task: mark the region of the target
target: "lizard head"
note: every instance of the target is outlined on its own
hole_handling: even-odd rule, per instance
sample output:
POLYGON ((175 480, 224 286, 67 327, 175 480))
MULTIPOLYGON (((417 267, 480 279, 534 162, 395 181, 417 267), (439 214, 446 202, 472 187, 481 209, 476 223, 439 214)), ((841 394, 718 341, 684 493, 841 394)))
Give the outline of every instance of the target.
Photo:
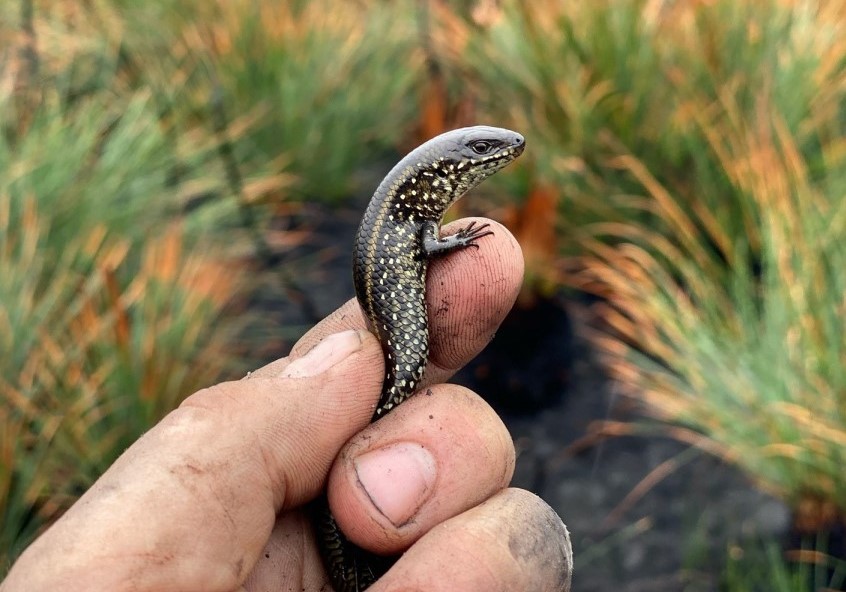
POLYGON ((436 137, 422 145, 419 149, 424 156, 418 160, 420 167, 418 174, 425 173, 433 179, 431 184, 436 187, 441 185, 449 196, 449 203, 453 203, 465 193, 521 155, 525 147, 525 140, 521 134, 507 129, 487 126, 475 126, 450 131, 436 137))
MULTIPOLYGON (((514 160, 523 152, 525 145, 524 137, 516 132, 501 128, 485 126, 474 126, 450 131, 435 137, 415 149, 399 162, 382 182, 375 195, 382 199, 391 198, 394 202, 392 214, 400 220, 440 220, 447 209, 465 193, 514 160)), ((371 207, 379 208, 380 199, 373 199, 371 207)))

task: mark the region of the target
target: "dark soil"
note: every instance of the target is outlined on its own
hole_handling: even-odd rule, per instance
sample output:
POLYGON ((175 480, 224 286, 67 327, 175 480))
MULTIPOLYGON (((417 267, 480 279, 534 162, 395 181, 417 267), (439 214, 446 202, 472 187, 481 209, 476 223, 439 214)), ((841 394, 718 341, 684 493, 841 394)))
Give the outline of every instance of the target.
POLYGON ((782 538, 789 525, 789 513, 782 503, 754 489, 737 470, 682 443, 661 436, 616 437, 603 440, 589 437, 591 423, 604 420, 649 422, 637 414, 630 400, 617 397, 586 341, 578 336, 578 326, 591 316, 583 302, 563 301, 543 303, 531 311, 514 310, 493 342, 459 377, 462 383, 487 395, 484 385, 508 385, 492 401, 509 427, 519 455, 513 485, 534 491, 554 507, 570 529, 576 560, 575 591, 638 591, 719 590, 720 576, 730 544, 782 538), (500 338, 510 335, 512 323, 550 327, 548 332, 527 333, 521 340, 524 350, 536 338, 533 356, 513 357, 510 366, 504 362, 513 344, 500 343, 500 338), (505 368, 503 380, 474 381, 472 371, 490 359, 498 361, 491 368, 505 368), (667 475, 648 485, 639 484, 656 469, 667 475), (518 405, 507 400, 526 395, 535 407, 518 405), (548 378, 540 381, 533 373, 539 368, 548 378), (542 318, 527 321, 534 313, 542 318))
MULTIPOLYGON (((789 526, 789 513, 781 503, 756 490, 737 470, 666 437, 619 437, 602 440, 586 438, 592 423, 600 420, 641 421, 630 402, 617 396, 579 330, 591 317, 587 302, 560 297, 539 302, 532 309, 514 309, 489 347, 454 379, 484 396, 498 410, 512 434, 519 455, 513 485, 533 491, 553 506, 571 531, 576 561, 573 589, 579 592, 618 590, 628 592, 644 591, 719 590, 720 574, 731 544, 783 538, 789 526), (639 484, 658 467, 667 468, 667 476, 637 490, 639 484)), ((294 256, 290 265, 298 267, 296 292, 307 295, 307 304, 277 303, 267 322, 290 331, 267 352, 272 357, 285 354, 294 340, 314 322, 352 296, 349 251, 362 207, 335 211, 312 206, 301 213, 298 225, 312 229, 312 240, 294 256)))

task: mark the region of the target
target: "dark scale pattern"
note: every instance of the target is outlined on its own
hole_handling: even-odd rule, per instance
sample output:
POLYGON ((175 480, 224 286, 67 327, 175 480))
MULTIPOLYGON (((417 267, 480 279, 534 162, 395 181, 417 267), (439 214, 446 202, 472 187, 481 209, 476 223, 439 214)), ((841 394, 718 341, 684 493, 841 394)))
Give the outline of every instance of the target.
MULTIPOLYGON (((511 130, 478 126, 447 132, 418 147, 395 166, 378 187, 365 212, 356 237, 353 252, 353 272, 356 295, 373 330, 377 334, 385 352, 386 374, 381 397, 373 416, 373 422, 414 394, 423 376, 429 353, 428 320, 425 297, 427 258, 472 245, 488 233, 483 225, 465 229, 452 237, 426 239, 424 229, 436 229, 447 209, 467 191, 520 155, 524 147, 523 137, 511 130)), ((318 503, 318 542, 336 592, 362 592, 391 566, 393 560, 373 555, 351 544, 339 529, 323 497, 318 503)))
POLYGON ((427 314, 425 306, 424 287, 418 278, 425 277, 427 263, 425 259, 413 254, 421 252, 420 226, 408 222, 392 226, 391 231, 377 237, 378 247, 367 252, 362 260, 367 279, 363 288, 367 301, 371 303, 368 317, 384 348, 386 360, 386 377, 381 398, 375 412, 375 418, 388 411, 413 393, 422 378, 428 354, 428 335, 427 314))

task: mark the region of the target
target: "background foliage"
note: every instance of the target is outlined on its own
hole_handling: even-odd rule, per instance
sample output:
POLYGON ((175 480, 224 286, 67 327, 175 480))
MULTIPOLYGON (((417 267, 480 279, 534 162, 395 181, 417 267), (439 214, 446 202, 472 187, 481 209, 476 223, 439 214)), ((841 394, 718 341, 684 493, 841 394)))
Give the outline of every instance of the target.
POLYGON ((127 445, 194 389, 239 371, 257 354, 240 344, 259 270, 281 260, 303 237, 278 226, 301 203, 338 204, 367 190, 368 167, 444 129, 481 121, 513 126, 530 139, 523 163, 499 179, 500 214, 517 233, 527 257, 527 297, 567 289, 599 296, 591 335, 611 375, 649 416, 680 436, 742 467, 758 484, 789 503, 803 532, 842 526, 846 512, 846 360, 844 355, 846 182, 846 5, 838 0, 661 0, 419 2, 222 0, 54 1, 0 1, 0 479, 0 560, 4 565, 68 506, 127 445))

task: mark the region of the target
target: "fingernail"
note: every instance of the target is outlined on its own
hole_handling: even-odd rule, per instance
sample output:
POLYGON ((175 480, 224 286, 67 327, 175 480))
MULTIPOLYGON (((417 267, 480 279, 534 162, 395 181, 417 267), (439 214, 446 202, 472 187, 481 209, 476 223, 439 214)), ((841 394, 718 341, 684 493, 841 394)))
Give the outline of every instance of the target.
POLYGON ((361 337, 357 331, 351 330, 333 334, 325 338, 302 357, 291 362, 279 376, 285 378, 309 377, 321 374, 350 355, 360 350, 362 345, 361 337))
POLYGON ((416 443, 402 442, 372 451, 360 456, 353 462, 358 480, 373 504, 393 525, 398 527, 407 523, 417 512, 433 491, 437 470, 435 459, 422 445, 416 443))

